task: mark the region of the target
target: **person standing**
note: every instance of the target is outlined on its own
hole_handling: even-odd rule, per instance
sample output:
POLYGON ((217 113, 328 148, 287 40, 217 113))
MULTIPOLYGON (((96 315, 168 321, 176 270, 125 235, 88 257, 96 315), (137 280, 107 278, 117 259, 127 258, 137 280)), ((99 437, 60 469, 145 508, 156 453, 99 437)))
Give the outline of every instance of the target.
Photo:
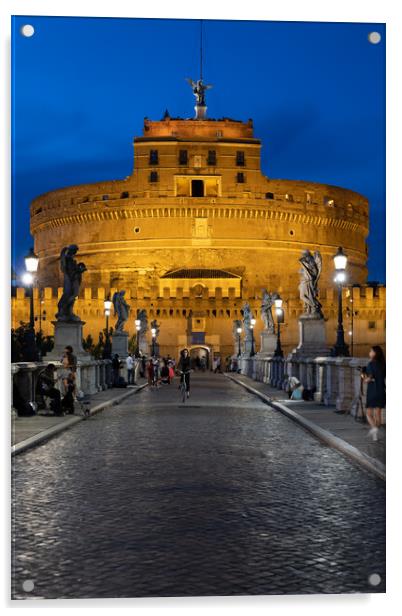
POLYGON ((140 376, 141 378, 145 378, 146 368, 146 360, 145 355, 142 355, 140 359, 140 376))
POLYGON ((74 382, 74 387, 73 394, 75 394, 75 385, 77 369, 77 359, 73 352, 73 349, 71 345, 67 345, 64 350, 63 356, 61 360, 62 368, 60 372, 60 376, 62 381, 64 395, 71 390, 71 382, 74 382))
POLYGON ((189 352, 187 348, 186 348, 181 351, 180 355, 180 359, 178 365, 178 370, 182 372, 181 376, 180 383, 185 382, 186 386, 187 398, 190 394, 190 378, 191 362, 189 352))
POLYGON ((132 356, 130 352, 126 359, 127 376, 127 380, 129 386, 134 384, 134 361, 132 356))
POLYGON ((214 358, 214 373, 221 372, 221 360, 220 356, 216 356, 218 357, 214 358))
POLYGON ((381 426, 381 413, 386 404, 386 387, 385 383, 386 375, 386 364, 384 354, 380 346, 373 346, 369 353, 370 361, 365 370, 362 371, 362 377, 367 386, 366 404, 367 414, 367 420, 370 426, 369 436, 371 436, 374 441, 378 441, 378 431, 381 426))
POLYGON ((148 386, 153 386, 154 380, 154 366, 152 358, 150 358, 148 363, 147 366, 147 370, 148 386))
POLYGON ((119 383, 120 371, 120 363, 119 356, 120 355, 116 354, 113 357, 112 361, 113 379, 113 385, 114 387, 118 387, 119 383))

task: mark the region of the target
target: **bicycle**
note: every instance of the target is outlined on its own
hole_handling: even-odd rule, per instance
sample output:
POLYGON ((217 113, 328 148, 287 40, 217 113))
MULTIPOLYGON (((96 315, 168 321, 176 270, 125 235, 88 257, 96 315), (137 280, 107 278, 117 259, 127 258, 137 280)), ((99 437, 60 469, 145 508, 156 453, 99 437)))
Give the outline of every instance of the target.
POLYGON ((185 380, 185 375, 190 373, 190 370, 184 372, 183 371, 179 371, 180 377, 181 375, 180 386, 180 392, 183 404, 184 403, 185 403, 189 393, 187 387, 186 378, 185 380))

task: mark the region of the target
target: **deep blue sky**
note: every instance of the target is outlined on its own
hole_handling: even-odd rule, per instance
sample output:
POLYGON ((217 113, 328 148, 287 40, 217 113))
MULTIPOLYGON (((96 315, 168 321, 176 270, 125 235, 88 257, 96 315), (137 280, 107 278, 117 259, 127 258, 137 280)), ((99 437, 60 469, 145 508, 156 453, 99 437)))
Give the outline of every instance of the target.
MULTIPOLYGON (((132 137, 142 133, 143 118, 160 119, 167 107, 172 116, 192 117, 194 99, 185 77, 197 78, 199 71, 199 21, 189 20, 116 19, 38 17, 13 17, 13 259, 18 273, 23 269, 23 256, 32 243, 29 231, 29 203, 36 196, 47 191, 72 184, 122 178, 132 172, 132 137), (35 26, 35 35, 31 38, 21 37, 20 28, 26 22, 35 26)), ((385 281, 385 25, 269 22, 204 21, 204 79, 215 86, 207 95, 209 117, 253 118, 256 136, 263 140, 262 169, 270 177, 308 180, 344 186, 362 193, 370 199, 369 280, 385 281), (373 30, 381 32, 382 40, 378 45, 369 44, 367 36, 373 30)))

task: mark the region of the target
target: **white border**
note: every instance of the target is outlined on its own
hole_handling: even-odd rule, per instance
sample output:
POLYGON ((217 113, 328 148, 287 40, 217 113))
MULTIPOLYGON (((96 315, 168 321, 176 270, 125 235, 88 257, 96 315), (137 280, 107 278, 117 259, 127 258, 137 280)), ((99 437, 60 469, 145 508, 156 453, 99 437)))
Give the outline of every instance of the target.
MULTIPOLYGON (((401 127, 402 101, 401 91, 402 25, 400 4, 394 0, 338 0, 334 2, 311 0, 285 0, 268 3, 257 0, 249 0, 245 3, 211 0, 195 3, 173 0, 155 0, 151 3, 117 0, 108 2, 89 0, 5 0, 0 4, 1 70, 0 107, 2 123, 0 132, 2 160, 0 182, 3 196, 2 207, 6 214, 2 216, 1 235, 1 287, 4 292, 3 307, 9 305, 10 238, 10 154, 9 88, 10 80, 10 14, 27 15, 194 18, 282 20, 289 21, 325 21, 387 23, 387 277, 388 300, 387 313, 388 418, 388 500, 387 526, 388 542, 387 595, 370 595, 218 598, 79 601, 9 602, 9 572, 8 551, 2 550, 1 596, 6 608, 18 613, 27 609, 53 609, 96 610, 135 609, 137 613, 153 614, 163 609, 167 613, 200 614, 205 612, 243 614, 246 609, 256 614, 266 614, 267 610, 284 613, 297 610, 298 616, 326 613, 330 615, 340 613, 369 616, 396 608, 400 593, 402 569, 400 532, 402 513, 400 493, 402 465, 398 461, 402 438, 401 367, 400 355, 402 332, 400 308, 402 302, 400 276, 402 264, 398 244, 402 231, 402 206, 398 179, 401 174, 398 146, 402 141, 401 127)), ((7 400, 2 406, 3 428, 3 486, 9 485, 9 417, 7 400)), ((9 544, 9 501, 3 497, 2 515, 5 545, 9 544)), ((8 392, 9 386, 7 346, 3 344, 4 360, 2 374, 2 392, 8 392)), ((10 324, 7 309, 0 310, 3 340, 8 340, 10 324)))

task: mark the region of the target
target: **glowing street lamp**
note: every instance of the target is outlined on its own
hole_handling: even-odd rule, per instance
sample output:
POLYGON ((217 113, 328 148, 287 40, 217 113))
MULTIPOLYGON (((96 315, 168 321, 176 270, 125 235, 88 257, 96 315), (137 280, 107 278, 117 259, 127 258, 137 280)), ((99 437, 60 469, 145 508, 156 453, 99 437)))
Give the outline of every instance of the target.
POLYGON ((242 356, 241 355, 241 339, 242 327, 238 326, 236 330, 237 331, 238 341, 238 357, 242 356))
POLYGON ((24 258, 26 271, 24 273, 22 277, 23 284, 28 287, 29 291, 30 304, 29 319, 29 326, 24 335, 24 359, 27 361, 37 361, 39 358, 38 350, 36 345, 36 341, 34 325, 35 321, 34 310, 34 296, 33 291, 35 279, 35 274, 37 273, 39 260, 32 247, 24 258))
POLYGON ((254 356, 255 355, 254 336, 254 327, 256 323, 256 320, 253 316, 250 320, 251 340, 251 344, 250 357, 254 356))
POLYGON ((155 344, 156 332, 156 328, 151 328, 152 340, 152 356, 155 357, 155 344))
POLYGON ((349 357, 349 348, 345 341, 344 335, 343 320, 342 293, 342 287, 347 278, 346 273, 347 262, 348 260, 347 256, 343 251, 342 247, 339 247, 337 252, 333 258, 335 270, 335 281, 338 287, 338 319, 337 336, 335 345, 332 349, 332 356, 340 356, 349 357))
POLYGON ((280 325, 284 322, 284 318, 283 301, 279 294, 278 294, 274 301, 276 317, 277 317, 277 343, 276 348, 274 354, 275 357, 283 357, 283 351, 281 346, 280 333, 280 325))
POLYGON ((37 273, 39 260, 31 247, 28 253, 24 258, 26 271, 23 276, 23 282, 31 289, 30 294, 30 320, 29 322, 30 328, 34 329, 34 309, 33 294, 33 290, 35 275, 37 273))
POLYGON ((104 351, 104 359, 110 359, 111 355, 111 348, 109 328, 109 317, 111 313, 111 309, 112 303, 109 296, 104 300, 104 312, 106 321, 105 325, 106 329, 106 337, 104 351))
POLYGON ((141 323, 140 319, 136 319, 135 321, 136 333, 136 345, 135 356, 138 357, 139 357, 139 334, 141 327, 141 323))

